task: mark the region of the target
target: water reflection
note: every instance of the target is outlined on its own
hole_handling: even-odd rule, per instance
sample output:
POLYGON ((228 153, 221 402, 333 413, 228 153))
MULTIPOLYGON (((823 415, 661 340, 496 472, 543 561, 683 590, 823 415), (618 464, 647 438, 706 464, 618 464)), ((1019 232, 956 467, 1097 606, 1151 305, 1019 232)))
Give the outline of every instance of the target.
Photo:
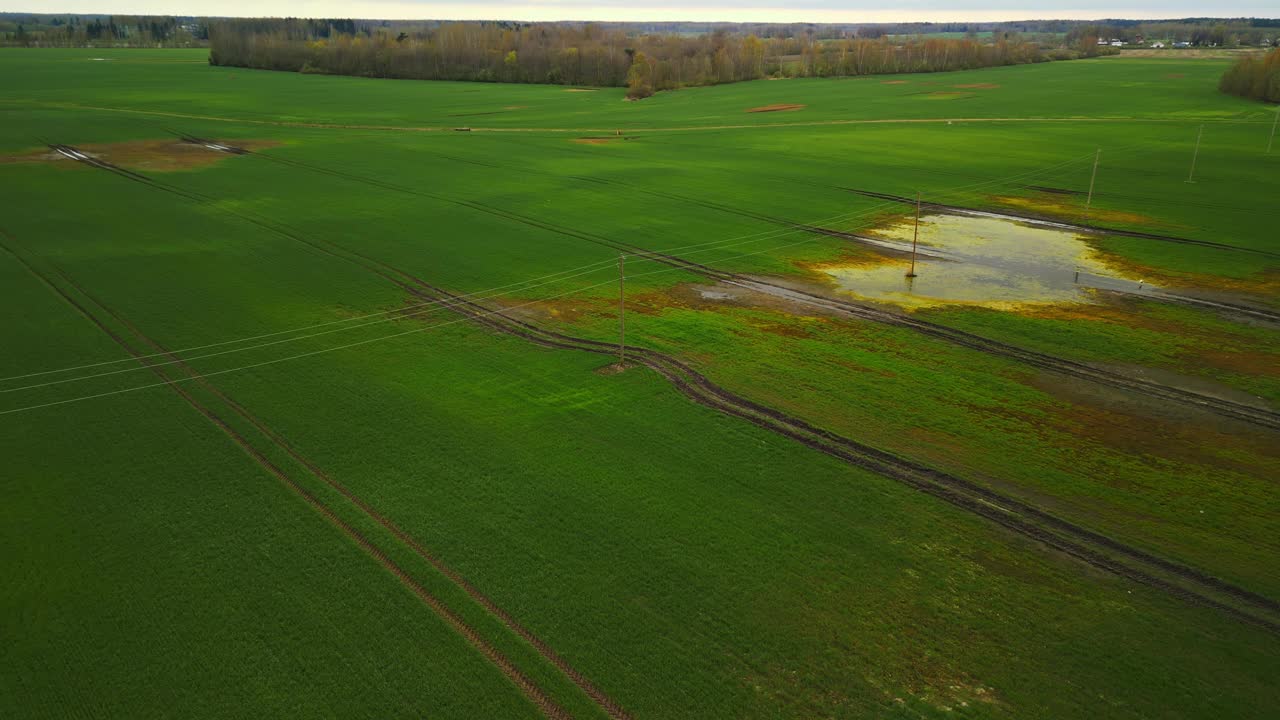
MULTIPOLYGON (((823 270, 835 278, 843 290, 864 298, 918 307, 952 303, 966 303, 995 307, 1090 300, 1086 288, 1099 287, 1136 292, 1141 290, 1138 280, 1123 278, 1120 272, 1106 265, 1100 255, 1072 231, 1028 225, 1002 219, 940 214, 922 217, 915 279, 904 277, 910 265, 909 258, 885 258, 879 263, 827 267, 823 270)), ((874 232, 878 244, 910 252, 913 223, 909 220, 874 232)))

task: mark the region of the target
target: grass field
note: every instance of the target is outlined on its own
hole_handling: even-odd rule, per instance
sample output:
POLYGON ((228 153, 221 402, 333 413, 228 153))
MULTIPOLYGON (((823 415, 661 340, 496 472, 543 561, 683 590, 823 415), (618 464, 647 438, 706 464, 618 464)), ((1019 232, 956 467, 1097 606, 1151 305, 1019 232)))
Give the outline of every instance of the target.
POLYGON ((1265 154, 1274 109, 1216 93, 1225 60, 1120 57, 944 74, 756 82, 678 91, 623 103, 623 90, 394 81, 211 68, 199 51, 0 50, 0 294, 0 395, 4 637, 0 713, 7 717, 975 717, 1269 717, 1277 703, 1280 432, 1280 245, 1276 236, 1279 151, 1265 154), (1157 285, 1159 293, 1085 289, 1074 303, 935 304, 913 310, 838 290, 827 269, 907 263, 862 237, 911 216, 913 205, 864 194, 915 198, 928 203, 1101 228, 1080 246, 1120 278, 1157 285), (627 344, 669 354, 728 394, 935 473, 1068 522, 1109 558, 1156 573, 1146 580, 991 514, 807 445, 757 417, 720 411, 641 363, 617 372, 608 356, 529 343, 510 321, 593 341, 617 341, 617 258, 626 253, 627 344), (468 294, 484 311, 453 313, 438 293, 468 294), (178 140, 181 134, 251 151, 232 155, 178 140), (79 162, 48 147, 66 145, 107 166, 79 162), (1096 152, 1101 151, 1091 208, 1085 202, 1096 152))

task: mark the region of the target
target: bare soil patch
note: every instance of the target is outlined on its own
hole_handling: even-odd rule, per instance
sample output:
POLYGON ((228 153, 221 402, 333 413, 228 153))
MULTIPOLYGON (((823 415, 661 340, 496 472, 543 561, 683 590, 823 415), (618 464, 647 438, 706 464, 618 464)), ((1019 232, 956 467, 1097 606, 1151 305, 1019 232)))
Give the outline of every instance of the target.
POLYGON ((746 112, 751 113, 780 112, 795 111, 803 109, 808 105, 800 104, 773 104, 747 109, 746 112))
POLYGON ((882 81, 881 84, 890 85, 898 85, 909 84, 910 81, 904 80, 891 80, 887 81, 882 81))
POLYGON ((1165 79, 1181 79, 1186 77, 1185 73, 1169 73, 1162 76, 1165 79))
POLYGON ((578 144, 599 145, 609 144, 614 142, 631 140, 632 138, 628 136, 623 136, 616 135, 612 136, 590 136, 574 138, 571 141, 578 144))
MULTIPOLYGON (((166 139, 97 144, 76 145, 77 149, 91 156, 121 167, 158 172, 162 172, 201 168, 232 156, 232 154, 212 149, 199 144, 166 139)), ((57 152, 42 150, 21 155, 0 156, 0 163, 29 162, 63 163, 71 167, 76 162, 57 152)), ((277 146, 279 142, 269 141, 235 140, 236 148, 255 149, 277 146)))
POLYGON ((597 368, 594 372, 599 375, 610 376, 620 374, 633 366, 623 362, 613 362, 613 363, 597 368))
POLYGON ((563 90, 566 92, 575 93, 592 92, 597 92, 597 89, 589 88, 568 88, 563 90))

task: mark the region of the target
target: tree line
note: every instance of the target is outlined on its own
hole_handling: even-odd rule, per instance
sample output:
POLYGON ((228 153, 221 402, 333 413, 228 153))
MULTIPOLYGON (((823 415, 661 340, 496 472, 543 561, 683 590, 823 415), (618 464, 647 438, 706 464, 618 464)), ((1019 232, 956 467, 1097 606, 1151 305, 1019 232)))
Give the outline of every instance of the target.
POLYGON ((773 77, 818 77, 959 70, 1072 58, 1111 51, 1091 43, 1075 48, 1048 48, 1008 31, 986 40, 930 38, 852 37, 820 40, 809 33, 766 37, 719 30, 704 34, 632 34, 599 24, 482 22, 357 25, 330 20, 259 19, 217 21, 210 26, 210 62, 215 65, 373 77, 628 87, 628 96, 638 99, 662 90, 773 77))
POLYGON ((1280 20, 1252 19, 1223 20, 1205 18, 1170 21, 1122 21, 1118 20, 1077 24, 1067 31, 1066 42, 1071 44, 1087 36, 1109 40, 1119 40, 1127 43, 1174 42, 1185 42, 1194 47, 1270 46, 1280 41, 1280 20))
POLYGON ((63 16, 6 14, 0 17, 0 45, 27 47, 195 47, 207 45, 208 36, 206 23, 197 19, 166 16, 87 16, 71 15, 63 16))
POLYGON ((1219 87, 1222 92, 1268 102, 1280 103, 1280 48, 1276 48, 1264 55, 1252 54, 1241 58, 1226 71, 1220 81, 1219 87))

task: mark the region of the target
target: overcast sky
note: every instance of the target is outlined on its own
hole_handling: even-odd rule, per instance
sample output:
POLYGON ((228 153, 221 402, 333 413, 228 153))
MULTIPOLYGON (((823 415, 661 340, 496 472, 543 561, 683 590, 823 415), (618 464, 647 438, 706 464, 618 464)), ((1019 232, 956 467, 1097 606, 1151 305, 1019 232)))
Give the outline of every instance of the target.
POLYGON ((43 12, 249 16, 337 17, 409 19, 623 20, 696 20, 700 21, 835 22, 941 21, 968 20, 1138 18, 1280 16, 1280 0, 1226 0, 1214 3, 1188 0, 1143 1, 1139 0, 901 0, 891 3, 880 0, 680 0, 512 0, 505 2, 436 2, 428 0, 0 0, 0 10, 43 12))

